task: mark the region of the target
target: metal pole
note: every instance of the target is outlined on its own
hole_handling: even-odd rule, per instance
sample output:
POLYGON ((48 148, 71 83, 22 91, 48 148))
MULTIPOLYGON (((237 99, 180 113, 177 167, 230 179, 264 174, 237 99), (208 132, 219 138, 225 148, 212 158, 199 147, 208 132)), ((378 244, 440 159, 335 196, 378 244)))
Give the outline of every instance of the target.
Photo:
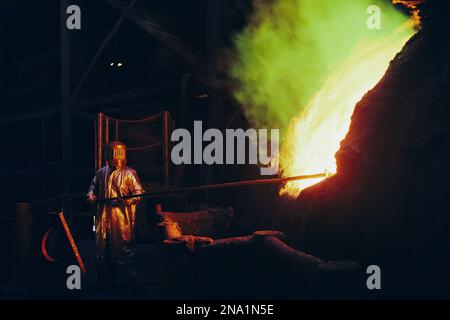
POLYGON ((98 127, 98 118, 97 121, 94 122, 94 150, 95 148, 94 152, 95 156, 94 160, 94 164, 95 172, 97 172, 99 168, 98 167, 98 160, 97 162, 98 156, 98 140, 97 142, 98 133, 97 135, 98 130, 97 125, 98 127))
POLYGON ((152 198, 170 194, 179 193, 193 192, 214 190, 241 187, 261 185, 265 185, 276 184, 284 183, 292 181, 312 179, 323 178, 329 177, 331 175, 327 173, 319 173, 321 174, 306 175, 278 178, 265 179, 249 180, 233 182, 214 184, 197 186, 181 188, 177 188, 162 190, 136 195, 132 195, 120 197, 101 199, 99 199, 99 202, 105 202, 124 199, 137 198, 152 198))
POLYGON ((70 231, 68 224, 64 216, 63 212, 59 212, 59 217, 61 221, 67 237, 69 241, 73 251, 78 264, 80 267, 84 275, 86 273, 86 269, 84 263, 80 254, 77 246, 70 231))
POLYGON ((108 116, 105 116, 105 145, 108 145, 109 141, 109 127, 110 123, 109 118, 108 116))
POLYGON ((62 132, 61 136, 63 171, 62 169, 63 194, 67 196, 65 203, 67 207, 65 211, 70 215, 70 207, 71 180, 71 153, 72 149, 71 140, 70 98, 71 85, 70 66, 70 44, 69 31, 66 25, 67 14, 66 13, 67 7, 70 5, 69 0, 61 0, 60 15, 60 20, 61 60, 61 128, 62 132))
POLYGON ((41 132, 41 157, 42 165, 45 165, 46 163, 46 151, 45 130, 45 120, 44 116, 41 116, 40 118, 41 132))
POLYGON ((15 204, 15 216, 16 220, 15 231, 15 244, 14 249, 16 250, 17 258, 17 266, 22 267, 27 261, 29 257, 31 240, 31 226, 32 220, 31 207, 31 203, 19 202, 15 204))
POLYGON ((115 120, 115 140, 118 141, 119 139, 119 121, 117 120, 115 120))
MULTIPOLYGON (((223 183, 189 187, 171 188, 166 188, 147 193, 111 198, 99 199, 98 202, 101 203, 116 200, 135 198, 156 198, 167 195, 178 193, 197 192, 201 191, 225 189, 230 188, 253 186, 277 184, 285 183, 293 181, 302 180, 325 178, 332 176, 330 173, 321 173, 319 174, 305 175, 289 177, 265 179, 248 180, 242 181, 223 183)), ((85 193, 74 194, 76 198, 80 197, 85 198, 85 193)), ((47 200, 45 201, 37 201, 33 204, 52 202, 47 200)), ((87 203, 84 200, 83 203, 87 203)))
POLYGON ((96 163, 97 170, 103 167, 103 158, 102 160, 103 150, 103 124, 104 114, 102 113, 98 113, 97 124, 97 139, 96 137, 97 145, 97 165, 96 163))
POLYGON ((163 114, 163 184, 166 186, 170 185, 169 184, 169 135, 170 119, 170 115, 168 111, 164 111, 163 114))

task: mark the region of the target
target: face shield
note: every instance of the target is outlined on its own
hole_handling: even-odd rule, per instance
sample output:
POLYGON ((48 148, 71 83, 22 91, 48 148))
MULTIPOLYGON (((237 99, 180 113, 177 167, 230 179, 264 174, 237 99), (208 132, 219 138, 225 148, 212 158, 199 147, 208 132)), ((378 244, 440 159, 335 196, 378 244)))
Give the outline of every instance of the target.
POLYGON ((109 166, 117 168, 124 167, 126 164, 126 146, 124 143, 117 141, 113 141, 115 142, 111 142, 108 146, 108 162, 109 166))

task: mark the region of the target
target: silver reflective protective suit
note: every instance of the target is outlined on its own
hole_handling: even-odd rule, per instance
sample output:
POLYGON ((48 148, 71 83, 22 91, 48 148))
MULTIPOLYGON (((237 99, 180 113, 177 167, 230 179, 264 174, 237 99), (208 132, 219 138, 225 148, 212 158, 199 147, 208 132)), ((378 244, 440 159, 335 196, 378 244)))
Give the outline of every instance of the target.
MULTIPOLYGON (((136 218, 136 206, 141 198, 133 198, 122 201, 124 202, 115 201, 99 205, 95 223, 96 227, 97 260, 100 265, 105 264, 105 255, 108 254, 113 263, 126 264, 133 258, 135 252, 134 233, 136 218)), ((99 200, 103 199, 142 194, 144 191, 136 171, 126 166, 120 167, 114 170, 107 165, 99 170, 93 179, 89 188, 89 192, 93 192, 99 200)))

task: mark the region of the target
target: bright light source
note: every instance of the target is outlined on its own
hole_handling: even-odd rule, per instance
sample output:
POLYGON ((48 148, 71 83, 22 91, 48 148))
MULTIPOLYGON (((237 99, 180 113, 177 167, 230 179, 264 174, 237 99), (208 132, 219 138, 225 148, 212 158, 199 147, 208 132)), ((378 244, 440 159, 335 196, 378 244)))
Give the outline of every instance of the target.
POLYGON ((111 62, 110 65, 111 67, 114 66, 114 62, 111 62))
POLYGON ((122 67, 123 65, 120 61, 117 65, 118 67, 122 67))

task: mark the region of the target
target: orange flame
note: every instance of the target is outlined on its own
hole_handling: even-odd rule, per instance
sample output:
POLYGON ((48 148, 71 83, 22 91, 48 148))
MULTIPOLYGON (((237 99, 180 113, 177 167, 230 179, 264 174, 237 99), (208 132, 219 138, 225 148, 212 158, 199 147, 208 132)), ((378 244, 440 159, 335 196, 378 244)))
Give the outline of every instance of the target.
MULTIPOLYGON (((398 32, 390 37, 366 43, 360 43, 345 62, 332 72, 321 88, 297 117, 291 121, 287 134, 284 139, 280 156, 280 164, 283 176, 293 176, 325 172, 336 173, 335 153, 339 150, 340 142, 345 136, 349 128, 352 114, 355 106, 365 93, 376 85, 383 76, 387 69, 391 60, 399 52, 406 42, 414 33, 411 23, 400 28, 398 32)), ((324 178, 319 179, 288 182, 279 193, 296 198, 302 190, 323 180, 324 178)))
POLYGON ((412 17, 411 18, 413 22, 416 27, 419 27, 421 23, 420 11, 418 7, 418 5, 423 3, 425 1, 423 0, 392 0, 393 5, 394 4, 400 4, 404 6, 410 10, 411 12, 412 17))

